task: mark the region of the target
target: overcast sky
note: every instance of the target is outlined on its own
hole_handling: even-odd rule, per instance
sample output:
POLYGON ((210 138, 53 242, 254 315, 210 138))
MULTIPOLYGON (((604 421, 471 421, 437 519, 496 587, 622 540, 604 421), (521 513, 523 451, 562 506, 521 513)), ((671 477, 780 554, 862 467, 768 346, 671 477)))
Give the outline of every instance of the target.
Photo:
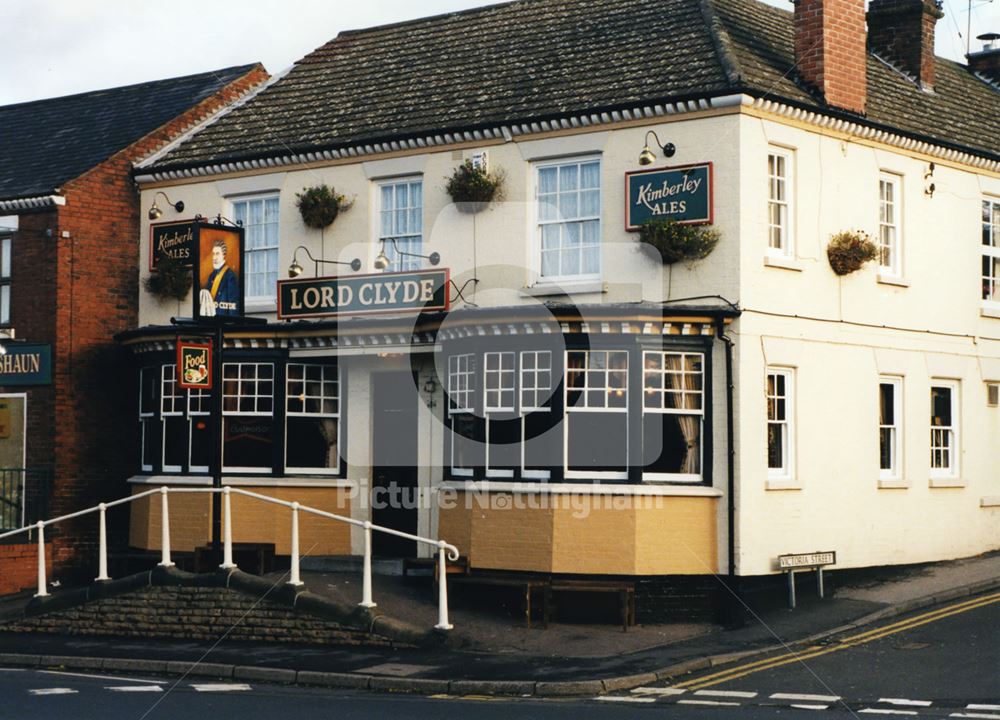
MULTIPOLYGON (((260 61, 273 75, 346 29, 353 29, 490 4, 481 0, 265 0, 175 0, 154 3, 149 0, 0 0, 0 17, 4 17, 3 48, 0 52, 0 105, 52 97, 196 73, 260 61)), ((969 0, 945 0, 946 17, 937 25, 937 54, 959 60, 964 54, 969 0)), ((1000 0, 973 0, 971 36, 1000 29, 1000 0)), ((790 0, 764 0, 779 7, 791 8, 790 0)), ((973 50, 982 46, 973 39, 973 50)))

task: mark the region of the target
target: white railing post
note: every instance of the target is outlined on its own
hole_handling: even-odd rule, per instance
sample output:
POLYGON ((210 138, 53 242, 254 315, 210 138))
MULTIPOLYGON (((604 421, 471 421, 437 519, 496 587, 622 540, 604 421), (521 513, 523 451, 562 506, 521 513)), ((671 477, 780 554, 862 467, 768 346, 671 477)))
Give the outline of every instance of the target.
POLYGON ((107 568, 107 542, 106 519, 106 506, 103 502, 98 505, 99 511, 99 573, 96 580, 101 581, 110 579, 107 568))
POLYGON ((365 521, 363 525, 364 531, 363 583, 363 598, 359 605, 368 608, 373 608, 377 605, 373 602, 372 595, 372 540, 371 542, 372 525, 370 521, 365 521))
POLYGON ((230 488, 226 486, 223 490, 223 510, 224 532, 224 552, 223 561, 219 568, 228 569, 236 567, 233 561, 232 536, 232 524, 231 505, 230 488))
POLYGON ((44 521, 38 521, 36 525, 38 536, 38 551, 37 574, 37 592, 35 597, 44 597, 48 595, 46 587, 46 563, 45 552, 44 525, 44 521))
POLYGON ((439 544, 439 616, 438 623, 434 628, 442 630, 449 630, 453 628, 449 621, 448 612, 447 581, 446 554, 446 546, 444 542, 440 540, 439 544))
POLYGON ((299 507, 299 502, 292 502, 292 509, 291 544, 291 562, 290 579, 287 584, 295 586, 300 586, 304 583, 300 580, 299 563, 299 519, 298 515, 299 507))
POLYGON ((168 499, 168 488, 164 486, 160 488, 161 498, 161 561, 158 566, 165 567, 172 567, 174 564, 171 560, 168 499))

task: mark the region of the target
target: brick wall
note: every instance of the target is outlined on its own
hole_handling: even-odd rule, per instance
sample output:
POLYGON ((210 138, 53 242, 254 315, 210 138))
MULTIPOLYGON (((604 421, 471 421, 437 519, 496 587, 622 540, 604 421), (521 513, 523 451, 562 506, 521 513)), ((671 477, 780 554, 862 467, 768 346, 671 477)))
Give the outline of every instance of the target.
MULTIPOLYGON (((130 357, 113 341, 114 334, 136 327, 138 318, 139 212, 139 196, 130 174, 135 163, 147 157, 269 78, 259 65, 251 72, 79 177, 64 184, 62 191, 66 204, 51 211, 21 215, 13 252, 11 313, 19 338, 53 344, 53 387, 30 389, 28 400, 28 466, 52 466, 54 476, 50 515, 69 513, 128 493, 123 481, 136 467, 137 448, 136 391, 130 357)), ((55 561, 60 568, 92 562, 97 524, 91 517, 54 527, 55 561)))
POLYGON ((860 0, 798 0, 795 6, 795 58, 801 78, 818 92, 828 105, 863 114, 865 110, 867 89, 866 73, 867 61, 864 2, 860 0))
POLYGON ((123 596, 93 601, 76 608, 55 612, 3 626, 3 630, 13 632, 38 632, 77 635, 105 635, 135 637, 153 637, 213 641, 228 633, 227 638, 235 640, 347 645, 391 645, 388 640, 331 622, 298 614, 279 604, 253 598, 221 588, 191 587, 148 587, 123 596))
MULTIPOLYGON (((0 596, 8 595, 22 591, 37 588, 37 569, 38 547, 36 543, 21 543, 17 544, 0 544, 0 566, 3 570, 0 574, 0 596)), ((52 543, 46 543, 46 565, 51 567, 52 555, 52 543)))
POLYGON ((934 37, 936 22, 944 15, 932 0, 872 0, 867 14, 870 49, 897 64, 905 71, 915 76, 923 86, 933 86, 935 75, 934 37))

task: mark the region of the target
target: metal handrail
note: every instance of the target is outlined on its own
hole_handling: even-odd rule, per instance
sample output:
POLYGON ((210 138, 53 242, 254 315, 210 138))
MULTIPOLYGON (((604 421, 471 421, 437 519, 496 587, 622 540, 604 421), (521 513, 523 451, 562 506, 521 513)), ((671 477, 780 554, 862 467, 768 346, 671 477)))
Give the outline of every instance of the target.
POLYGON ((37 530, 38 555, 38 583, 36 597, 48 596, 44 532, 46 526, 99 512, 99 567, 97 581, 110 580, 107 570, 107 542, 106 513, 107 509, 159 494, 161 501, 161 568, 174 566, 171 558, 168 496, 172 493, 196 493, 223 494, 223 561, 219 567, 227 569, 236 567, 233 560, 231 495, 234 493, 265 502, 286 507, 291 510, 291 563, 289 585, 302 586, 299 565, 299 525, 298 516, 300 511, 359 527, 364 530, 363 595, 360 606, 368 608, 377 607, 372 598, 372 549, 371 534, 374 530, 438 548, 439 598, 439 616, 435 629, 452 630, 448 614, 446 561, 457 561, 460 555, 457 547, 446 542, 412 534, 360 520, 331 513, 293 501, 286 501, 239 488, 173 488, 163 486, 47 520, 42 521, 0 534, 0 540, 25 532, 37 530))

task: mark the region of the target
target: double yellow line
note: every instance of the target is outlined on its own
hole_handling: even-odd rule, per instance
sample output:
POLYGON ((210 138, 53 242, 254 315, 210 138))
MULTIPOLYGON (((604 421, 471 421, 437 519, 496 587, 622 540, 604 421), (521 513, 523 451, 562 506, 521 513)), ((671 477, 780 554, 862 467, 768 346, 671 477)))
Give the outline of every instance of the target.
POLYGON ((781 656, 769 658, 731 668, 674 685, 674 687, 696 690, 710 687, 766 670, 797 662, 802 662, 831 653, 865 644, 885 637, 981 607, 1000 602, 1000 593, 993 594, 954 604, 865 632, 840 639, 836 644, 822 647, 813 646, 805 649, 800 653, 791 652, 781 656))

